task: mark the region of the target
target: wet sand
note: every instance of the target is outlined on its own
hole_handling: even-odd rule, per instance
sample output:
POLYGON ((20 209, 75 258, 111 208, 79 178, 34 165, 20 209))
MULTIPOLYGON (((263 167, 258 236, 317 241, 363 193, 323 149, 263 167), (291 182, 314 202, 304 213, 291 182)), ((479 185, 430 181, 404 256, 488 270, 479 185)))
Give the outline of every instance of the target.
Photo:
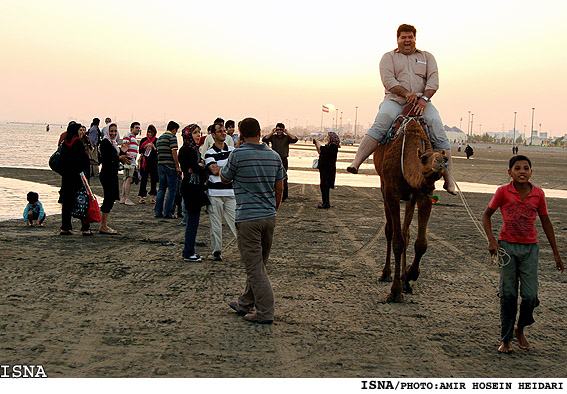
MULTIPOLYGON (((499 355, 498 269, 485 261, 486 242, 471 222, 460 199, 440 191, 441 202, 434 206, 429 225, 429 248, 423 259, 421 276, 402 304, 384 303, 391 284, 378 282, 385 255, 384 220, 379 189, 342 186, 331 192, 331 209, 323 212, 315 208, 320 199, 318 185, 294 184, 290 178, 290 197, 280 209, 268 270, 276 297, 276 320, 272 326, 252 325, 235 314, 225 303, 236 299, 245 284, 244 271, 235 242, 225 227, 223 262, 211 261, 208 216, 203 213, 197 239, 199 253, 207 257, 202 263, 184 263, 181 257, 184 232, 176 221, 154 219, 152 204, 134 206, 114 205, 109 224, 123 233, 119 236, 81 237, 78 220, 74 219, 75 235, 59 237, 60 215, 48 217, 45 228, 25 228, 20 219, 0 222, 1 265, 0 350, 3 365, 42 364, 49 377, 519 377, 567 377, 567 368, 561 360, 567 359, 567 301, 564 296, 567 275, 555 271, 551 250, 538 222, 541 245, 539 306, 535 314, 536 323, 526 330, 533 349, 522 352, 514 342, 514 354, 499 355)), ((494 184, 507 183, 507 153, 477 149, 473 160, 456 159, 456 180, 494 184)), ((534 169, 533 182, 538 186, 567 190, 566 155, 533 153, 534 169)), ((562 256, 567 259, 567 199, 547 199, 562 256)), ((59 176, 48 170, 0 168, 0 176, 59 186, 59 176)), ((491 198, 490 194, 468 193, 464 195, 478 219, 491 198)), ((94 192, 103 195, 98 181, 93 180, 94 192)), ((495 214, 494 228, 500 228, 500 214, 495 214)), ((344 173, 345 160, 337 164, 344 173)))

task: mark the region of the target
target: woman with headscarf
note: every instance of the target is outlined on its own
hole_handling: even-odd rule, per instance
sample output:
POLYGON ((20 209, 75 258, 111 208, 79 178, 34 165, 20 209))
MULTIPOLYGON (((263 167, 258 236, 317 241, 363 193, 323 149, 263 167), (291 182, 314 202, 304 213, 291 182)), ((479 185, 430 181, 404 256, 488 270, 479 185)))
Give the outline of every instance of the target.
POLYGON ((198 145, 200 140, 201 130, 197 124, 192 124, 182 129, 183 145, 179 151, 178 157, 183 175, 181 187, 181 192, 187 213, 186 218, 185 244, 183 254, 184 261, 197 262, 203 261, 201 256, 195 253, 195 241, 199 223, 201 208, 210 204, 205 192, 205 185, 206 175, 204 161, 201 156, 198 145))
POLYGON ((330 202, 330 189, 334 188, 336 172, 336 165, 338 150, 340 147, 340 138, 335 132, 328 132, 327 143, 324 145, 320 142, 314 139, 313 141, 319 154, 318 168, 320 175, 320 187, 322 198, 322 204, 317 207, 320 209, 327 209, 331 207, 330 202))
MULTIPOLYGON (((90 169, 90 161, 88 155, 86 154, 85 147, 79 136, 79 131, 82 125, 73 121, 68 124, 65 138, 61 149, 62 177, 59 202, 62 204, 62 222, 60 235, 71 235, 72 226, 71 219, 71 213, 74 206, 77 195, 83 185, 80 173, 88 174, 90 169)), ((92 235, 89 224, 82 221, 81 233, 85 236, 92 235)))
POLYGON ((113 206, 115 201, 120 199, 118 174, 119 166, 119 162, 126 164, 130 164, 130 160, 126 154, 126 152, 121 150, 116 141, 118 131, 116 123, 111 123, 108 129, 108 132, 102 140, 100 144, 100 159, 102 166, 99 177, 103 190, 103 205, 100 207, 102 220, 98 233, 112 235, 117 235, 118 231, 109 227, 107 222, 109 214, 113 206))
POLYGON ((157 167, 157 150, 156 146, 157 138, 157 130, 154 125, 150 124, 147 129, 147 136, 143 138, 140 143, 139 153, 140 161, 140 173, 141 179, 139 193, 139 203, 142 204, 146 202, 145 198, 147 194, 146 186, 148 181, 148 175, 151 179, 151 188, 149 194, 151 199, 150 202, 155 204, 156 200, 157 190, 156 186, 159 178, 157 167))

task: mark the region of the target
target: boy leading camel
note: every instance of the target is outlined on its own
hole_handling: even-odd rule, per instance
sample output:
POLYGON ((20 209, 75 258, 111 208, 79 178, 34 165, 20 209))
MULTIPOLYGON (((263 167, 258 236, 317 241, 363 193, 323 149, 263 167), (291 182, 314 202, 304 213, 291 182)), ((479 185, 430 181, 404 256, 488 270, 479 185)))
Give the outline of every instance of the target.
POLYGON ((539 251, 535 223, 536 215, 539 215, 543 229, 552 248, 557 269, 563 274, 564 266, 558 250, 552 224, 549 218, 544 191, 529 182, 532 173, 531 160, 522 154, 510 158, 508 174, 512 179, 511 183, 498 188, 482 217, 483 225, 488 238, 488 248, 491 254, 496 255, 499 247, 503 248, 510 257, 509 263, 501 268, 499 290, 500 301, 501 337, 502 342, 498 350, 502 353, 508 353, 512 351, 510 344, 513 334, 516 338, 521 349, 531 348, 524 333, 525 327, 534 323, 533 311, 540 304, 537 296, 538 284, 537 274, 539 251), (503 225, 498 242, 492 232, 491 216, 499 207, 503 217, 503 225), (519 281, 521 300, 519 317, 515 328, 519 281))

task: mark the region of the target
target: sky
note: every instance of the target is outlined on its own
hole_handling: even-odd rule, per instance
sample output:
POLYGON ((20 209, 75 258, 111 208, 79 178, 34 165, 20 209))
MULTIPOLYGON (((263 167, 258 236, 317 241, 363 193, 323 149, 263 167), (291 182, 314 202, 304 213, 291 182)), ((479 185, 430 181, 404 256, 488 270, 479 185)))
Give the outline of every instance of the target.
POLYGON ((463 3, 451 1, 406 1, 402 2, 364 1, 190 1, 62 0, 21 2, 0 0, 0 121, 64 123, 68 120, 110 116, 126 123, 133 119, 146 124, 151 121, 175 120, 182 125, 200 121, 208 125, 217 117, 238 120, 249 116, 256 117, 263 126, 281 121, 293 126, 319 129, 323 115, 324 126, 329 128, 335 115, 344 126, 357 120, 366 129, 373 120, 384 95, 378 68, 382 54, 396 48, 396 28, 404 22, 417 27, 417 47, 434 55, 439 66, 440 88, 432 99, 446 125, 459 127, 466 132, 471 122, 474 134, 512 130, 516 116, 516 131, 530 133, 533 113, 534 127, 557 137, 567 133, 567 125, 560 115, 564 107, 562 101, 567 89, 567 55, 563 41, 567 2, 553 1, 479 1, 463 3), (322 104, 333 104, 337 110, 322 114, 322 104))

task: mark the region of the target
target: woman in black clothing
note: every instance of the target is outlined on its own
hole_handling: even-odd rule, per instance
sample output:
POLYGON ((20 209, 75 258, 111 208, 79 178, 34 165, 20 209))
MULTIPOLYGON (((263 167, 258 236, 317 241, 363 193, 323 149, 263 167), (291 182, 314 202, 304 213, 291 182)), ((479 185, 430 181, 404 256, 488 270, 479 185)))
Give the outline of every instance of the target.
POLYGON ((201 134, 201 130, 199 126, 195 124, 191 124, 182 130, 182 134, 184 143, 179 152, 178 158, 183 175, 183 179, 181 185, 181 193, 185 203, 185 207, 187 212, 186 221, 185 244, 183 252, 183 257, 185 261, 197 262, 202 261, 201 256, 195 253, 195 240, 199 224, 201 207, 209 204, 204 185, 206 178, 203 159, 201 157, 198 145, 201 134))
POLYGON ((140 172, 141 178, 140 187, 138 195, 141 204, 146 202, 145 198, 147 194, 146 186, 148 181, 148 175, 151 179, 151 188, 149 194, 151 199, 150 202, 154 204, 157 193, 156 187, 159 177, 157 167, 157 150, 156 146, 157 138, 156 139, 157 131, 154 125, 149 125, 147 131, 147 136, 142 139, 139 145, 140 165, 140 172))
MULTIPOLYGON (((71 219, 71 214, 76 198, 77 194, 83 185, 80 173, 88 174, 90 169, 90 161, 88 156, 85 151, 85 147, 79 136, 79 131, 81 125, 73 121, 68 124, 66 135, 61 150, 61 154, 60 159, 63 167, 59 203, 62 203, 62 222, 60 235, 71 235, 72 226, 71 219)), ((81 233, 86 236, 92 234, 89 223, 82 222, 81 233)))
POLYGON ((336 172, 336 165, 338 150, 340 147, 340 138, 335 132, 328 132, 327 145, 324 145, 320 142, 314 139, 313 141, 319 154, 318 168, 320 175, 320 186, 322 198, 322 204, 317 207, 320 209, 327 209, 331 207, 330 202, 330 189, 334 188, 336 172))
POLYGON ((118 146, 116 141, 117 133, 117 125, 113 123, 108 127, 108 132, 100 143, 100 154, 102 166, 99 177, 103 190, 104 199, 100 209, 102 221, 98 232, 102 234, 115 235, 119 232, 107 226, 108 216, 114 204, 114 201, 120 199, 118 174, 119 166, 119 162, 126 164, 130 164, 130 159, 126 156, 126 152, 122 151, 118 146))

